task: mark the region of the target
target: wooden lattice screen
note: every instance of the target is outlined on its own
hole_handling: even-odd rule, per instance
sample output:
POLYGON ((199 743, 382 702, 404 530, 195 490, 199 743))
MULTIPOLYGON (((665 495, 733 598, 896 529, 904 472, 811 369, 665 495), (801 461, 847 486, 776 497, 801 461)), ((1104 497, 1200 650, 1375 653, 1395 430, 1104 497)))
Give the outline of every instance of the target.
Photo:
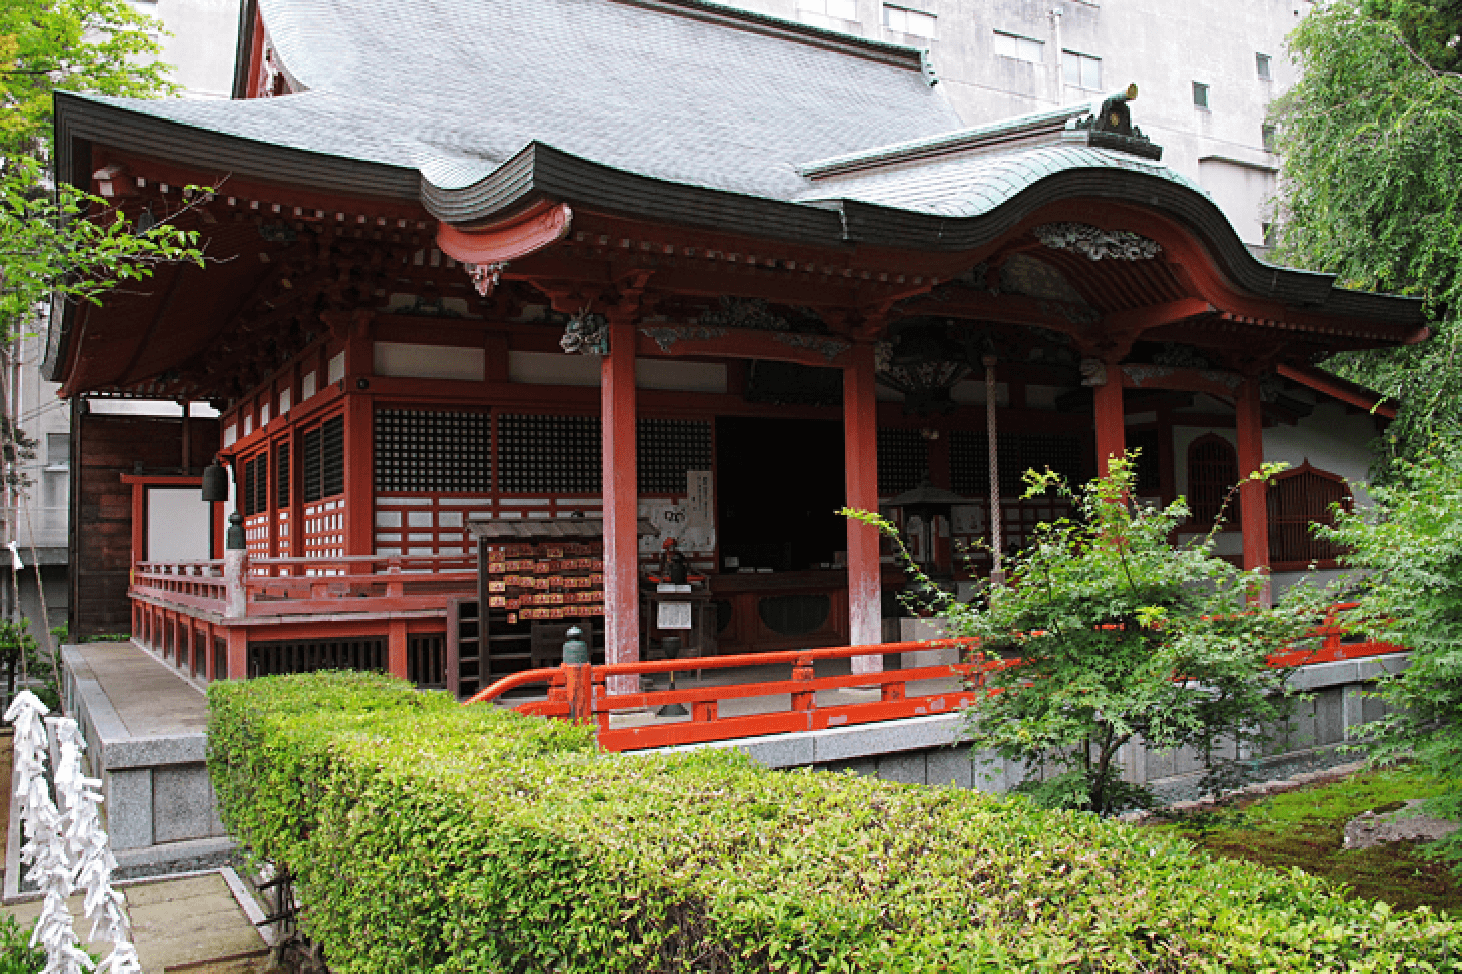
POLYGON ((1224 501, 1238 480, 1238 462, 1234 446, 1226 439, 1215 434, 1206 434, 1191 442, 1188 451, 1188 488, 1187 495, 1193 523, 1202 526, 1211 525, 1222 512, 1228 525, 1236 525, 1240 523, 1237 496, 1224 511, 1224 501))
POLYGON ((1316 536, 1314 526, 1318 524, 1333 526, 1336 508, 1351 509, 1352 498, 1345 481, 1337 475, 1313 468, 1307 460, 1301 467, 1280 474, 1267 490, 1270 567, 1276 570, 1302 570, 1313 564, 1323 568, 1337 567, 1342 550, 1337 546, 1316 536))
POLYGON ((917 429, 882 427, 877 430, 878 468, 878 493, 885 497, 896 495, 918 487, 928 469, 928 443, 917 429))

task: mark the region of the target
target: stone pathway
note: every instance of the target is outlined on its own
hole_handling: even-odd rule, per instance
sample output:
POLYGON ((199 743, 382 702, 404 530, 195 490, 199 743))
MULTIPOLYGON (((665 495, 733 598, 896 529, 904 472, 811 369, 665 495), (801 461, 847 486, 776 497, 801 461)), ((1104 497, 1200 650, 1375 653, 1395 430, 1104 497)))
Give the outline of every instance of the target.
MULTIPOLYGON (((198 974, 244 974, 259 971, 266 962, 268 946, 239 904, 222 875, 216 872, 187 878, 151 880, 123 886, 140 961, 147 974, 189 971, 198 974)), ((30 927, 41 910, 39 900, 0 907, 0 911, 14 915, 23 926, 30 927)), ((83 918, 81 896, 74 896, 68 901, 79 935, 90 934, 90 923, 83 918)), ((104 957, 111 947, 109 942, 86 942, 95 956, 104 957)))
MULTIPOLYGON (((265 967, 269 945, 253 923, 264 914, 255 904, 255 917, 249 917, 222 870, 192 875, 117 883, 126 896, 138 956, 146 974, 252 974, 265 967)), ((12 739, 8 732, 0 736, 0 783, 5 799, 0 801, 0 827, 8 822, 12 739)), ((0 913, 13 915, 25 929, 30 929, 41 909, 39 898, 0 906, 0 913)), ((76 895, 67 900, 76 931, 84 939, 91 931, 91 923, 84 918, 82 896, 76 895)), ((111 948, 110 942, 88 942, 84 942, 93 955, 104 958, 111 948)))

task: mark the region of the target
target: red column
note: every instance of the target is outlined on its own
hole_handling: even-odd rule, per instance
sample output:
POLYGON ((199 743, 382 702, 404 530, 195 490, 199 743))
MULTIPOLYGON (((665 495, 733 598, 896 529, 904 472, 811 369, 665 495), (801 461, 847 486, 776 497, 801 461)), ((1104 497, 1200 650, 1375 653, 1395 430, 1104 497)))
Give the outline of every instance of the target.
MULTIPOLYGON (((845 368, 843 388, 845 440, 846 507, 876 512, 878 506, 877 415, 875 389, 875 358, 873 344, 859 343, 852 350, 852 364, 845 368)), ((850 634, 850 645, 874 645, 882 642, 881 619, 881 578, 878 531, 850 518, 847 527, 850 634)), ((881 655, 853 658, 853 673, 880 672, 884 666, 881 655)))
MULTIPOLYGON (((635 376, 635 332, 631 317, 619 316, 609 320, 610 352, 601 361, 601 397, 605 582, 605 640, 606 664, 638 662, 640 641, 638 557, 637 432, 635 376)), ((609 684, 610 693, 632 693, 638 690, 638 681, 633 677, 615 677, 609 684)))
POLYGON ((1096 438, 1099 476, 1106 476, 1109 472, 1109 457, 1125 455, 1125 418, 1121 367, 1115 360, 1105 361, 1106 376, 1104 384, 1094 386, 1096 438))
MULTIPOLYGON (((345 529, 345 554, 352 556, 374 554, 374 457, 373 401, 371 395, 351 392, 346 395, 345 416, 345 449, 344 494, 346 502, 345 529)), ((291 524, 291 532, 297 527, 291 524)))
POLYGON ((409 679, 408 666, 408 638, 407 625, 404 619, 390 620, 388 627, 388 672, 393 676, 403 679, 409 679))
MULTIPOLYGON (((1269 567, 1269 550, 1266 485, 1260 481, 1247 479, 1250 474, 1261 469, 1263 460, 1262 409, 1258 377, 1248 376, 1240 389, 1236 401, 1236 425, 1239 472, 1242 479, 1239 495, 1241 528, 1243 541, 1243 564, 1245 569, 1269 567)), ((1267 587, 1262 600, 1268 603, 1269 593, 1267 587)))

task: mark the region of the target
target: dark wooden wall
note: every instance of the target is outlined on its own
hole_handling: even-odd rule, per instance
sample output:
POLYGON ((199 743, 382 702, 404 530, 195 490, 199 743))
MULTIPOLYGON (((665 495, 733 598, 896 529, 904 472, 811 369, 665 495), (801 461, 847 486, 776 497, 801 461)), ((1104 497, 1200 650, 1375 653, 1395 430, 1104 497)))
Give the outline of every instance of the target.
POLYGON ((70 503, 70 587, 69 628, 72 638, 131 631, 128 589, 131 565, 132 515, 132 486, 121 480, 123 474, 199 474, 219 449, 219 425, 216 419, 189 419, 191 470, 182 470, 182 419, 92 413, 79 402, 72 415, 72 477, 70 503))

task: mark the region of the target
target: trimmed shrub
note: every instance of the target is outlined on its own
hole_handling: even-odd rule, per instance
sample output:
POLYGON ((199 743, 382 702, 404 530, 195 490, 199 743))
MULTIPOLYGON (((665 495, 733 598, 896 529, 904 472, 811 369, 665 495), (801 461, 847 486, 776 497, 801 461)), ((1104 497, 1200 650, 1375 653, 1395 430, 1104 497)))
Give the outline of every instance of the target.
POLYGON ((304 907, 300 922, 338 972, 577 971, 1450 971, 1462 969, 1462 928, 1429 912, 1393 913, 1298 872, 1287 877, 1242 863, 1213 861, 1182 840, 1156 836, 1084 813, 1040 811, 1024 801, 953 789, 906 786, 844 774, 768 772, 731 750, 664 756, 598 754, 588 730, 412 691, 408 684, 369 674, 331 673, 213 684, 208 759, 226 824, 257 856, 290 866, 304 907))

